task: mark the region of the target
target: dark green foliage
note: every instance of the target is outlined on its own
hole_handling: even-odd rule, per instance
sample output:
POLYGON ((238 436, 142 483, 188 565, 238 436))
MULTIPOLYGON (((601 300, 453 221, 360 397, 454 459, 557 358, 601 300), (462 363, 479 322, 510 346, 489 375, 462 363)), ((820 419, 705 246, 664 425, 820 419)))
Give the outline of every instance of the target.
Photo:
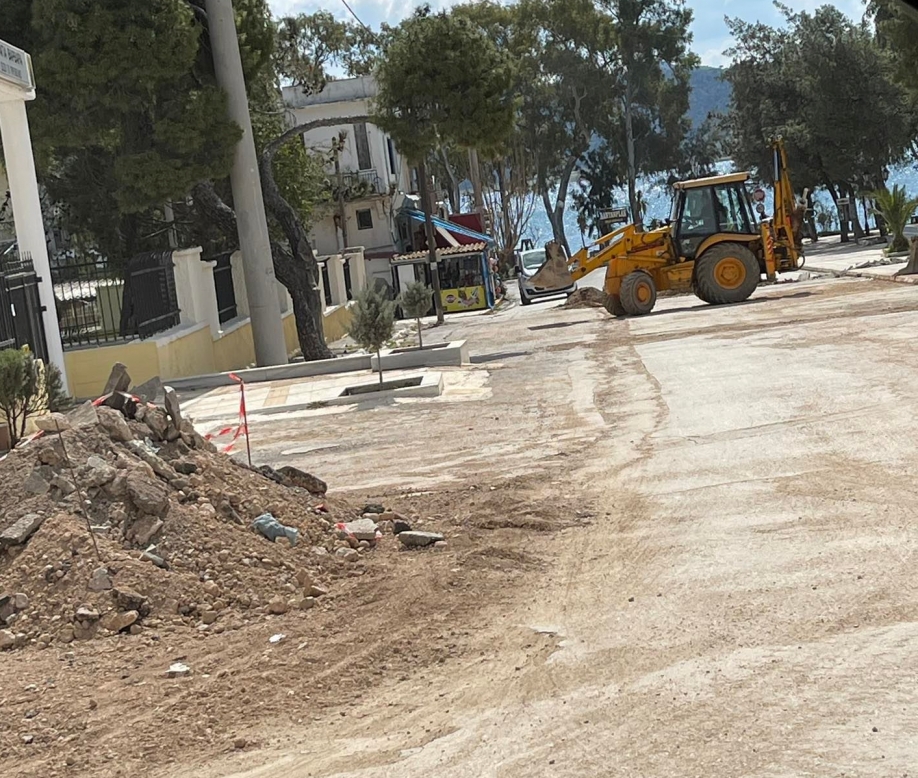
POLYGON ((393 31, 376 72, 379 85, 374 122, 391 134, 402 153, 415 163, 427 156, 442 143, 454 143, 465 148, 494 149, 511 133, 514 120, 514 103, 511 91, 512 71, 507 56, 479 28, 460 16, 443 13, 431 14, 422 9, 393 31))
POLYGON ((918 198, 909 197, 905 188, 897 184, 891 190, 883 190, 874 192, 869 195, 875 202, 875 212, 881 215, 892 236, 890 247, 890 252, 899 252, 908 250, 908 242, 904 234, 905 229, 918 207, 918 198))
POLYGON ((398 303, 406 315, 416 320, 419 343, 419 347, 423 346, 422 332, 420 319, 428 314, 432 304, 432 290, 419 280, 407 285, 400 295, 398 303))
POLYGON ((14 446, 25 434, 28 418, 38 413, 58 410, 66 403, 67 399, 58 367, 36 360, 28 350, 7 349, 0 351, 0 408, 9 426, 11 442, 14 446))
POLYGON ((833 6, 824 5, 812 13, 796 13, 778 4, 786 19, 786 27, 777 28, 735 20, 727 20, 736 41, 726 75, 734 90, 729 118, 730 153, 739 167, 757 170, 763 179, 771 180, 772 165, 768 142, 779 135, 785 139, 794 185, 799 188, 825 186, 836 198, 882 187, 888 166, 903 158, 915 134, 915 111, 893 78, 894 64, 888 53, 880 46, 869 24, 852 22, 833 6))
MULTIPOLYGON (((393 335, 396 306, 396 302, 388 299, 383 290, 372 283, 357 295, 352 311, 352 319, 348 332, 358 345, 370 351, 375 351, 379 357, 381 349, 393 335)), ((380 382, 382 384, 382 366, 380 361, 380 382)))

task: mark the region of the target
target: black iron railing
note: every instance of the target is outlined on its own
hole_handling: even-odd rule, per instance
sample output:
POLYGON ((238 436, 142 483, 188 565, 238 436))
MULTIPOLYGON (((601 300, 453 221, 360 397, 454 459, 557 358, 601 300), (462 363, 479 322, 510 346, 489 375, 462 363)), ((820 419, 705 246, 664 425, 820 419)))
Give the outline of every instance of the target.
POLYGON ((62 339, 64 348, 100 344, 149 337, 178 325, 180 317, 176 291, 171 251, 141 253, 131 259, 125 268, 115 268, 103 261, 75 263, 52 268, 52 279, 62 339))
POLYGON ((34 270, 30 253, 24 252, 6 251, 0 259, 0 349, 29 347, 36 357, 47 360, 47 347, 41 306, 38 287, 40 280, 34 270))
POLYGON ((227 253, 211 258, 217 262, 213 269, 214 284, 217 301, 219 321, 222 324, 235 318, 238 314, 231 260, 231 254, 227 253))

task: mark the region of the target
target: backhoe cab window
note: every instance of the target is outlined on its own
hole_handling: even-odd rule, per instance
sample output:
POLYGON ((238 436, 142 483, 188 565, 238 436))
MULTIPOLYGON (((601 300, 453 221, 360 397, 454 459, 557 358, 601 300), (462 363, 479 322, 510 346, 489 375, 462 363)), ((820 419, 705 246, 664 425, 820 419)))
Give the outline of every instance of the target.
POLYGON ((715 214, 714 201, 711 188, 705 187, 686 190, 680 233, 684 236, 696 235, 705 236, 718 232, 715 214))

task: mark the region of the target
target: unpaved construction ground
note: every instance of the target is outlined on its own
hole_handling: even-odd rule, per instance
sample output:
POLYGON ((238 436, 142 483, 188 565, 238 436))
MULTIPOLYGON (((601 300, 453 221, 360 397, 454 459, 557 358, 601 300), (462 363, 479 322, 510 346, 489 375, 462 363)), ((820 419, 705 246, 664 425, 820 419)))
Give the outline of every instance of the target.
POLYGON ((328 480, 332 495, 353 505, 378 501, 447 536, 446 550, 402 552, 390 536, 361 560, 359 573, 321 581, 330 590, 312 610, 257 620, 221 634, 172 630, 0 654, 0 709, 7 720, 0 761, 4 775, 135 775, 270 778, 615 776, 899 776, 912 774, 918 758, 914 641, 918 638, 916 564, 918 493, 908 478, 915 467, 918 301, 910 285, 836 278, 761 289, 747 304, 715 309, 688 297, 667 298, 646 318, 620 321, 597 309, 563 310, 550 303, 452 319, 438 337, 468 338, 475 361, 440 399, 253 418, 253 453, 260 462, 301 467, 328 480), (178 659, 195 669, 192 677, 168 679, 163 670, 178 659))

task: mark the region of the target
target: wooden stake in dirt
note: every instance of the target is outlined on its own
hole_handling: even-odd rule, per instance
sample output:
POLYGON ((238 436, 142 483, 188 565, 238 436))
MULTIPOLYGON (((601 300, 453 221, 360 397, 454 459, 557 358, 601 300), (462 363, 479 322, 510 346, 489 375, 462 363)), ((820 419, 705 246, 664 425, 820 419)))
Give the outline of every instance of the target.
POLYGON ((79 483, 74 466, 68 455, 60 426, 55 417, 55 425, 60 442, 64 459, 67 462, 80 502, 81 511, 84 517, 89 535, 94 549, 97 560, 101 561, 101 554, 94 535, 91 524, 88 510, 89 500, 85 496, 79 483))

